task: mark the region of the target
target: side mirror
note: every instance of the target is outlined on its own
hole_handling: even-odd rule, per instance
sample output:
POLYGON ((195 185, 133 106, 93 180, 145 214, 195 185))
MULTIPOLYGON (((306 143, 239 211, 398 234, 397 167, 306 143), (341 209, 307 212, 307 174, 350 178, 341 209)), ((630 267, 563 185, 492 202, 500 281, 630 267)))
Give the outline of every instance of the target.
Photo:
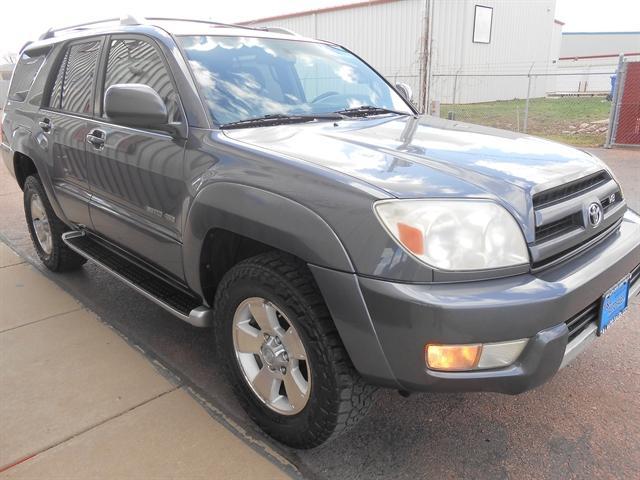
POLYGON ((411 103, 413 95, 412 94, 412 90, 410 86, 404 83, 395 83, 395 87, 398 93, 407 101, 411 103))
POLYGON ((165 130, 169 127, 167 110, 164 102, 154 89, 144 84, 115 84, 106 89, 104 100, 104 110, 108 118, 116 123, 126 126, 165 130))

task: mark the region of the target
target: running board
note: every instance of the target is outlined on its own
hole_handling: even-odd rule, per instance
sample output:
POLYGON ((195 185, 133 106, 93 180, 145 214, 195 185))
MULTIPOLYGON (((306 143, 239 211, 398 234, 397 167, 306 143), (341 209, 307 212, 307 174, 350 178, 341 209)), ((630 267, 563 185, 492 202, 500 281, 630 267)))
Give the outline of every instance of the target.
POLYGON ((93 239, 82 231, 71 231, 62 235, 62 239, 68 247, 80 255, 92 261, 117 278, 158 305, 182 320, 196 327, 209 327, 212 323, 212 312, 210 308, 203 306, 196 296, 172 285, 168 282, 151 273, 146 269, 122 255, 93 239))

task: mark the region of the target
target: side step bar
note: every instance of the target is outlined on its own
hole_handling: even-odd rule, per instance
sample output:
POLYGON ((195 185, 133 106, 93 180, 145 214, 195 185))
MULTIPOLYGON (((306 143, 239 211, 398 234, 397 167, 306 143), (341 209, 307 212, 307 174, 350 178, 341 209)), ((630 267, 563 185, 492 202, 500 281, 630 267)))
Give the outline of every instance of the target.
POLYGON ((170 284, 124 256, 107 247, 100 242, 93 239, 82 231, 70 231, 61 236, 67 246, 82 256, 92 261, 117 278, 180 319, 196 327, 208 327, 212 324, 213 316, 211 309, 202 305, 198 297, 170 284))

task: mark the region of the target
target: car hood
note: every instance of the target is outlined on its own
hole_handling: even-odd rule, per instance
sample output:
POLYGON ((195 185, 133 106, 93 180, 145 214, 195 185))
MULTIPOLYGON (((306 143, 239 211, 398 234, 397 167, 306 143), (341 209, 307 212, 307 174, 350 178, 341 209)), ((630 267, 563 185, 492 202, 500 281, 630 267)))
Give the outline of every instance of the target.
POLYGON ((329 122, 322 122, 271 127, 225 130, 225 134, 230 138, 326 167, 366 182, 397 198, 469 197, 493 198, 505 205, 516 217, 526 231, 531 229, 532 208, 531 195, 605 168, 599 160, 587 153, 561 144, 517 133, 425 116, 417 118, 392 116, 329 122))

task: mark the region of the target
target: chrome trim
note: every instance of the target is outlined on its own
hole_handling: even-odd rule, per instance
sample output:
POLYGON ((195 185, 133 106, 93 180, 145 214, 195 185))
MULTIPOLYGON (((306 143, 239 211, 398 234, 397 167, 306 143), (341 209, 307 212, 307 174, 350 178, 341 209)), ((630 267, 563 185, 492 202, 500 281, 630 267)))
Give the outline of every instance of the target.
POLYGON ((634 284, 630 285, 629 289, 628 298, 630 300, 637 295, 640 294, 640 279, 638 279, 634 284))
POLYGON ((86 234, 82 231, 71 231, 62 235, 63 240, 67 246, 80 255, 90 260, 121 281, 133 289, 180 319, 198 328, 210 327, 213 321, 213 312, 208 308, 204 306, 200 306, 193 309, 188 316, 176 310, 172 307, 143 289, 129 280, 86 253, 86 252, 76 247, 67 240, 80 237, 86 234))
POLYGON ((571 363, 597 336, 597 326, 596 322, 590 322, 581 333, 570 342, 567 345, 560 368, 561 369, 571 363))

